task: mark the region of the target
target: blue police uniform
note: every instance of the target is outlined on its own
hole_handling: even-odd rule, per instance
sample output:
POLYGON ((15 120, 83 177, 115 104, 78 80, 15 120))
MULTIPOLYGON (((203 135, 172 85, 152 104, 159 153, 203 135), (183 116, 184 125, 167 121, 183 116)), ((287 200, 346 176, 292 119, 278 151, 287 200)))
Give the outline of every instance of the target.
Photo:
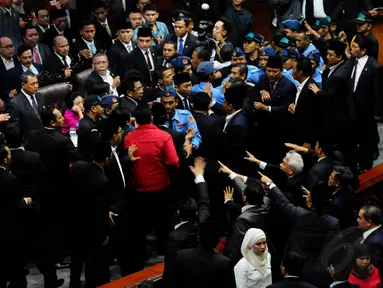
MULTIPOLYGON (((211 87, 212 95, 212 99, 216 101, 217 103, 222 104, 224 103, 224 96, 221 90, 216 89, 218 88, 211 87)), ((204 92, 204 89, 207 83, 205 82, 200 82, 202 83, 193 86, 192 89, 192 93, 204 92)))
POLYGON ((317 67, 314 72, 312 76, 312 79, 317 83, 319 88, 321 87, 322 81, 322 71, 318 68, 320 67, 317 67))
POLYGON ((294 86, 298 86, 300 84, 299 81, 295 80, 292 75, 293 69, 287 70, 285 69, 284 68, 282 73, 284 77, 285 76, 288 79, 296 85, 294 86))
MULTIPOLYGON (((314 50, 318 50, 317 49, 311 42, 309 46, 301 55, 306 58, 307 58, 310 53, 314 50)), ((322 58, 323 57, 320 57, 320 61, 319 68, 322 68, 324 66, 324 62, 322 58)), ((299 53, 298 49, 297 52, 299 53)))
POLYGON ((186 110, 175 109, 175 113, 172 119, 171 120, 167 120, 166 123, 167 127, 184 134, 186 134, 189 128, 193 128, 195 134, 191 141, 191 143, 195 149, 198 149, 202 141, 201 136, 194 118, 190 112, 186 110))
POLYGON ((255 71, 252 73, 248 75, 247 81, 251 82, 255 84, 259 83, 259 81, 260 77, 264 75, 265 73, 266 72, 262 69, 258 69, 260 70, 255 71))

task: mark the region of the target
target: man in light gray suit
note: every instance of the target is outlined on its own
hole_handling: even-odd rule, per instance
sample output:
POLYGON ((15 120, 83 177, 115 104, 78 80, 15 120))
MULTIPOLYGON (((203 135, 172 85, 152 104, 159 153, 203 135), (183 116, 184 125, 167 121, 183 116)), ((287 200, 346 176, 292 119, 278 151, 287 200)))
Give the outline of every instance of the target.
POLYGON ((272 18, 271 16, 273 26, 280 29, 283 29, 283 24, 282 26, 283 21, 290 19, 292 20, 296 20, 301 18, 302 16, 302 6, 300 0, 269 0, 269 5, 271 9, 272 13, 272 18))

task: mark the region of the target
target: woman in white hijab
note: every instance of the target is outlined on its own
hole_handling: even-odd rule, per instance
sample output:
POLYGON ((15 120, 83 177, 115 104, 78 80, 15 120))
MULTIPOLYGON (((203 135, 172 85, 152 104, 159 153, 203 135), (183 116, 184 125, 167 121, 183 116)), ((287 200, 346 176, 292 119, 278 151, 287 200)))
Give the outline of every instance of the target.
POLYGON ((246 233, 241 246, 241 252, 243 257, 234 268, 235 277, 237 288, 251 288, 255 287, 260 288, 264 288, 272 284, 271 271, 271 257, 268 250, 265 233, 261 229, 251 228, 246 233))

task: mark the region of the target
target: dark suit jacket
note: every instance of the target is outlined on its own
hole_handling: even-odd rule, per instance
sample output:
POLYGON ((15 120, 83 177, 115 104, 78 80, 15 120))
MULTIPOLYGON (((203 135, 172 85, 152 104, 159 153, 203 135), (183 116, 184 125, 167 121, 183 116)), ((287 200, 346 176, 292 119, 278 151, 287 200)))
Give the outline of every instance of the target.
POLYGON ((355 192, 352 188, 348 186, 341 190, 333 193, 331 201, 328 207, 326 207, 326 214, 333 216, 339 220, 340 229, 343 230, 347 228, 356 224, 357 217, 355 211, 355 204, 354 202, 355 192))
MULTIPOLYGON (((40 118, 36 114, 34 110, 26 96, 21 92, 9 101, 8 109, 8 113, 10 114, 11 119, 7 122, 6 127, 10 133, 13 133, 17 135, 17 133, 22 133, 25 142, 26 141, 31 131, 36 130, 42 128, 42 124, 40 118)), ((36 93, 35 97, 38 107, 39 114, 40 113, 44 104, 44 100, 40 93, 36 93)))
POLYGON ((198 287, 202 288, 221 287, 235 287, 234 277, 232 268, 230 265, 230 259, 213 251, 207 251, 202 248, 193 248, 191 249, 180 250, 176 252, 175 260, 169 268, 165 267, 164 279, 165 287, 175 287, 179 288, 198 287))
POLYGON ((309 170, 308 175, 308 184, 307 188, 309 191, 313 191, 315 187, 316 187, 323 182, 327 183, 329 177, 333 170, 334 165, 332 160, 331 157, 326 157, 318 162, 309 170))
POLYGON ((347 281, 348 282, 341 283, 334 286, 332 287, 345 288, 358 288, 361 286, 354 284, 352 284, 347 281))
MULTIPOLYGON (((8 86, 6 82, 7 81, 0 81, 0 99, 4 100, 8 100, 9 96, 8 92, 8 86)), ((5 67, 5 66, 1 57, 0 58, 0 75, 1 79, 5 79, 5 77, 7 77, 8 72, 5 67)), ((15 55, 13 58, 15 65, 15 67, 18 62, 17 58, 15 55)))
MULTIPOLYGON (((49 47, 51 49, 53 49, 53 41, 55 37, 59 36, 59 35, 56 29, 52 24, 49 29, 46 30, 43 37, 42 42, 43 43, 49 47)), ((70 36, 70 33, 68 33, 68 30, 64 30, 64 32, 63 36, 67 38, 70 46, 72 44, 72 42, 68 36, 70 36)))
MULTIPOLYGON (((153 73, 149 71, 145 57, 139 48, 137 47, 130 53, 128 63, 129 63, 127 67, 125 68, 128 70, 132 69, 136 70, 140 73, 142 81, 143 86, 152 86, 152 82, 153 76, 151 78, 150 73, 154 74, 153 73)), ((150 52, 152 56, 153 62, 153 63, 155 67, 153 67, 154 71, 157 67, 157 63, 156 61, 157 57, 155 53, 151 51, 150 52)))
POLYGON ((380 275, 381 277, 379 278, 383 279, 383 271, 382 273, 383 265, 383 228, 381 227, 375 231, 368 236, 364 241, 363 244, 368 244, 372 246, 375 252, 372 259, 373 263, 379 270, 380 275))
POLYGON ((91 94, 91 92, 95 84, 102 82, 104 82, 100 75, 95 71, 92 71, 86 80, 85 84, 85 88, 88 93, 91 94))
POLYGON ((185 159, 186 155, 186 154, 183 149, 183 147, 185 140, 185 135, 182 133, 172 129, 165 126, 160 125, 156 125, 159 129, 165 131, 171 135, 173 140, 174 145, 176 149, 179 159, 185 159))
POLYGON ((52 53, 51 49, 46 45, 42 43, 39 43, 37 44, 40 55, 42 59, 44 65, 45 60, 46 61, 48 61, 52 53))
POLYGON ((116 33, 117 31, 114 22, 111 17, 108 17, 108 25, 111 31, 112 37, 109 35, 105 28, 101 25, 99 21, 95 20, 92 22, 95 24, 96 32, 95 39, 97 39, 101 44, 101 49, 105 51, 107 51, 112 44, 113 44, 112 39, 116 38, 116 33))
MULTIPOLYGON (((22 67, 20 63, 17 63, 14 68, 11 69, 7 71, 6 77, 6 81, 5 81, 8 88, 6 89, 8 93, 8 95, 11 90, 15 89, 20 92, 22 86, 20 77, 24 72, 22 67)), ((40 64, 33 64, 36 69, 40 74, 43 70, 43 66, 40 64)))
POLYGON ((295 138, 295 142, 299 145, 305 142, 314 144, 316 142, 318 135, 319 123, 318 114, 317 97, 308 87, 309 84, 315 83, 315 81, 310 77, 303 88, 299 96, 298 101, 296 105, 295 112, 293 116, 294 121, 295 138))
MULTIPOLYGON (((122 80, 125 78, 125 75, 127 71, 128 62, 130 58, 129 57, 129 53, 122 42, 120 40, 116 40, 114 44, 110 46, 110 47, 107 54, 110 62, 110 66, 112 70, 113 71, 118 75, 120 76, 122 80)), ((132 41, 132 49, 136 48, 136 43, 132 41)))
POLYGON ((125 96, 119 98, 119 105, 120 107, 128 109, 131 114, 134 112, 137 107, 138 107, 139 103, 138 104, 138 105, 129 98, 125 96))
POLYGON ((314 288, 316 287, 298 278, 288 277, 267 287, 268 288, 314 288))
MULTIPOLYGON (((71 48, 71 55, 73 55, 78 59, 82 58, 82 56, 79 56, 80 51, 85 50, 89 50, 88 46, 87 45, 81 37, 74 43, 73 44, 71 48)), ((97 53, 103 51, 101 47, 102 47, 101 43, 97 40, 94 40, 94 44, 96 47, 97 53)), ((92 65, 92 60, 91 58, 87 59, 83 58, 85 59, 85 65, 84 69, 90 68, 92 65)))
MULTIPOLYGON (((194 50, 196 47, 198 38, 195 36, 189 33, 184 44, 184 49, 182 55, 185 56, 190 57, 191 59, 194 50)), ((165 42, 168 41, 172 41, 176 43, 178 43, 177 40, 177 36, 174 34, 170 34, 165 38, 165 42)))
MULTIPOLYGON (((61 74, 64 73, 64 65, 60 58, 56 55, 57 54, 52 53, 50 59, 49 57, 48 61, 44 62, 44 66, 45 70, 49 71, 49 72, 57 74, 61 74)), ((71 56, 72 61, 71 65, 71 69, 73 65, 74 64, 73 59, 71 56)))
MULTIPOLYGON (((330 19, 335 19, 340 20, 340 19, 343 15, 344 4, 345 0, 323 0, 324 11, 326 15, 330 16, 332 18, 330 19)), ((314 12, 313 7, 313 0, 310 0, 306 2, 306 19, 308 20, 310 24, 315 22, 314 12)), ((364 10, 359 10, 362 11, 364 10)))

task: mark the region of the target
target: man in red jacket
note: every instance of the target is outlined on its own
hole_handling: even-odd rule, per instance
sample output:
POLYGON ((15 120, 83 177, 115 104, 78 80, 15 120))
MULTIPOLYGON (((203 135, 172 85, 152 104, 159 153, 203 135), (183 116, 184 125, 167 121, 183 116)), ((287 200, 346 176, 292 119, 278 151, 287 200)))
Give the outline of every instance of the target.
POLYGON ((145 234, 153 228, 156 231, 158 255, 164 255, 166 244, 167 236, 171 229, 171 212, 168 208, 171 204, 171 190, 170 186, 171 182, 168 173, 169 166, 178 166, 179 160, 171 135, 166 132, 161 130, 152 124, 152 115, 150 109, 143 107, 138 107, 135 112, 136 121, 139 125, 136 130, 127 135, 124 142, 124 148, 128 151, 128 155, 132 165, 131 181, 134 187, 133 200, 128 202, 133 203, 130 211, 134 212, 132 219, 137 226, 132 237, 137 237, 137 243, 144 253, 145 246, 145 234))

